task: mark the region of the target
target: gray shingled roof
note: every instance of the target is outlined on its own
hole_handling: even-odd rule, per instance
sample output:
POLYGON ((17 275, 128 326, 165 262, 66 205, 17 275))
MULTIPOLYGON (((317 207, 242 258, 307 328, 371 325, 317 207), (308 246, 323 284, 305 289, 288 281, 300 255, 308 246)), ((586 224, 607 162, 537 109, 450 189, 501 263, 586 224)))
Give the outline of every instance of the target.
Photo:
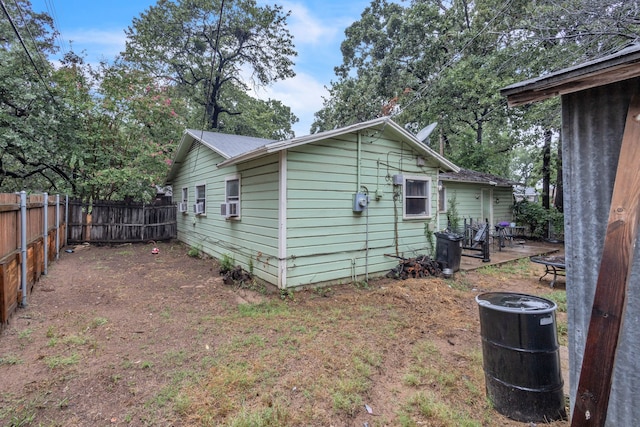
POLYGON ((275 140, 253 137, 213 132, 188 129, 185 131, 195 139, 200 141, 214 150, 226 158, 230 158, 253 150, 275 141, 275 140))
POLYGON ((481 183, 504 187, 510 187, 519 183, 517 182, 494 175, 487 173, 460 168, 460 172, 448 172, 439 174, 439 178, 443 181, 449 181, 475 183, 481 183))

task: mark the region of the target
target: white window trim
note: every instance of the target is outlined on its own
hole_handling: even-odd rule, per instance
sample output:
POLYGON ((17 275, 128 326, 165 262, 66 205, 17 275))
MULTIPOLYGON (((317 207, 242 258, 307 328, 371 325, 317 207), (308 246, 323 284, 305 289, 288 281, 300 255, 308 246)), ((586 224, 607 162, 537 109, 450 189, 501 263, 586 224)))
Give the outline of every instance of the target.
POLYGON ((206 202, 207 186, 205 182, 200 182, 202 183, 196 183, 194 186, 194 203, 199 203, 198 192, 198 187, 204 187, 204 198, 201 199, 204 203, 204 212, 196 215, 201 216, 206 216, 208 207, 206 202))
POLYGON ((184 204, 184 205, 186 209, 181 213, 184 215, 188 215, 190 209, 189 202, 189 188, 190 187, 186 186, 181 188, 181 203, 184 204))
POLYGON ((241 219, 242 212, 241 208, 242 190, 241 175, 237 174, 236 175, 232 175, 225 177, 224 184, 224 203, 237 202, 237 216, 231 217, 227 219, 233 220, 237 220, 241 219), (227 193, 227 185, 228 181, 233 181, 238 180, 238 194, 237 198, 230 199, 230 197, 227 193))
POLYGON ((432 186, 432 178, 428 176, 412 175, 404 175, 402 185, 402 195, 403 217, 404 220, 416 220, 429 219, 433 216, 431 214, 432 208, 431 204, 432 202, 433 193, 432 186), (426 182, 427 187, 426 206, 426 213, 421 215, 407 214, 406 204, 407 196, 406 198, 407 193, 406 188, 407 180, 415 180, 422 181, 426 182))
POLYGON ((448 211, 448 193, 447 188, 443 183, 442 190, 442 195, 438 189, 438 198, 439 196, 438 205, 438 212, 445 213, 448 211), (441 204, 443 207, 443 209, 440 209, 441 204))

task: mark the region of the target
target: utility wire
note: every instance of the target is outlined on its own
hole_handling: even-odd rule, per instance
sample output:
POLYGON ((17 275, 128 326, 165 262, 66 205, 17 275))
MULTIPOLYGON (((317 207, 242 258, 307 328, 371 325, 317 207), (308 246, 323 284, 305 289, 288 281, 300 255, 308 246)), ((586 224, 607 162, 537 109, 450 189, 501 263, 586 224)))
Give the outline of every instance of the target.
POLYGON ((66 43, 63 38, 60 28, 58 24, 59 20, 57 16, 56 8, 53 0, 45 0, 45 5, 49 14, 53 21, 53 25, 58 41, 60 48, 64 57, 68 53, 69 49, 66 45, 66 43))
POLYGON ((208 87, 205 94, 205 110, 203 114, 203 129, 207 118, 206 115, 206 105, 209 99, 213 92, 213 81, 215 70, 215 57, 218 51, 219 47, 219 43, 221 24, 223 16, 224 0, 222 0, 220 8, 219 17, 216 30, 216 36, 214 46, 211 57, 211 69, 208 87))
POLYGON ((38 47, 36 40, 31 31, 29 27, 28 23, 22 10, 17 0, 14 0, 14 3, 20 15, 22 22, 23 26, 26 30, 36 50, 36 53, 40 59, 43 64, 47 62, 47 60, 42 53, 38 47))
MULTIPOLYGON (((222 0, 220 6, 219 17, 217 25, 215 42, 214 44, 214 48, 211 55, 211 69, 209 81, 208 86, 205 91, 204 107, 200 138, 202 142, 204 134, 204 129, 206 124, 207 118, 207 103, 213 91, 213 83, 215 64, 215 56, 217 52, 219 47, 219 43, 221 24, 223 17, 224 4, 224 0, 222 0)), ((197 163, 200 150, 199 149, 202 144, 199 144, 194 163, 193 170, 195 170, 197 163)))
MULTIPOLYGON (((496 19, 502 15, 513 0, 509 0, 504 3, 502 8, 496 13, 493 18, 486 22, 483 28, 481 29, 474 35, 456 52, 451 56, 449 60, 442 65, 436 72, 434 76, 429 80, 431 81, 440 77, 441 73, 447 68, 451 66, 457 59, 459 59, 464 52, 481 34, 485 32, 496 19)), ((429 82, 425 82, 416 92, 415 96, 403 107, 399 108, 396 112, 391 114, 390 117, 394 117, 404 112, 419 100, 429 88, 429 82)))
POLYGON ((48 85, 37 66, 22 37, 4 2, 3 0, 0 0, 0 5, 8 19, 19 41, 28 57, 30 62, 35 70, 40 80, 50 97, 53 102, 57 105, 57 102, 54 97, 50 90, 48 85))

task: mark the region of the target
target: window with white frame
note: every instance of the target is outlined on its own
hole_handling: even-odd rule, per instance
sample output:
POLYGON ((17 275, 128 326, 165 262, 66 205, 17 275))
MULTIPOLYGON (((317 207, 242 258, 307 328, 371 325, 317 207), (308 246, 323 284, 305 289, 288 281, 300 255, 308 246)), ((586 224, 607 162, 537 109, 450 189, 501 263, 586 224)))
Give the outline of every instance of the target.
POLYGON ((200 184, 195 186, 195 199, 194 212, 197 214, 202 215, 206 213, 206 184, 200 184))
POLYGON ((181 202, 179 207, 179 211, 185 213, 187 213, 188 209, 188 187, 183 187, 181 190, 181 202))
POLYGON ((430 195, 431 181, 429 177, 411 176, 404 176, 403 185, 404 211, 403 211, 405 219, 417 219, 430 217, 430 195))
POLYGON ((439 212, 446 212, 447 210, 447 193, 445 185, 439 184, 438 189, 438 198, 439 196, 438 205, 439 212))
POLYGON ((241 186, 241 181, 239 175, 229 176, 230 177, 225 178, 225 192, 226 216, 229 217, 240 218, 241 186))

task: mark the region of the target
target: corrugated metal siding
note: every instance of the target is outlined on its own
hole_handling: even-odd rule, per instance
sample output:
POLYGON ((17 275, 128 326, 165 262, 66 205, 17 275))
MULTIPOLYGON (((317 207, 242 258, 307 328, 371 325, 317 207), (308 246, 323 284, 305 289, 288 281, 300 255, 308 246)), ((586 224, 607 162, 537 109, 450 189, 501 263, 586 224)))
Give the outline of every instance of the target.
MULTIPOLYGON (((567 287, 569 334, 570 376, 571 402, 575 402, 576 391, 602 253, 618 159, 629 101, 632 94, 638 92, 639 78, 564 96, 562 101, 563 115, 563 134, 565 222, 565 245, 567 268, 567 287)), ((607 427, 632 425, 640 419, 640 406, 636 402, 640 392, 640 374, 636 355, 640 353, 640 251, 636 250, 627 298, 627 306, 618 349, 607 421, 607 427)))

